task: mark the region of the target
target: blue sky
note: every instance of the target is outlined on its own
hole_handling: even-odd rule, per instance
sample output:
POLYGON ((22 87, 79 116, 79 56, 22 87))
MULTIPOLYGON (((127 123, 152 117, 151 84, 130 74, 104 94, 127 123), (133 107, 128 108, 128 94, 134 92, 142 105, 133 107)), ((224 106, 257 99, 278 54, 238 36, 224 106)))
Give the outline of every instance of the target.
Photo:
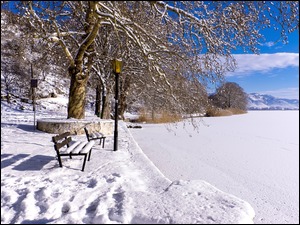
POLYGON ((288 45, 281 42, 274 43, 278 38, 278 33, 270 29, 264 33, 266 40, 260 47, 260 55, 250 54, 234 54, 238 64, 238 67, 234 73, 226 74, 226 81, 235 82, 244 89, 245 93, 252 93, 269 94, 275 97, 293 99, 299 99, 299 30, 289 35, 289 41, 288 45))

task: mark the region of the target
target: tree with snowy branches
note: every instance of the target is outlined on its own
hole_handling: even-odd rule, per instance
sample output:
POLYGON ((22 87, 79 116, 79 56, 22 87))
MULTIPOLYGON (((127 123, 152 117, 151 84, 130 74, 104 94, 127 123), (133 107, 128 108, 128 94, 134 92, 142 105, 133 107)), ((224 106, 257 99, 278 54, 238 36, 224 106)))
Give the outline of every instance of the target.
MULTIPOLYGON (((87 83, 91 74, 95 72, 103 79, 107 77, 101 72, 101 68, 109 68, 108 62, 115 58, 124 59, 126 54, 125 69, 131 67, 131 73, 136 73, 136 78, 144 82, 152 82, 154 88, 157 84, 163 93, 170 97, 168 102, 181 113, 185 113, 187 102, 180 102, 182 98, 175 94, 175 87, 177 82, 171 82, 175 76, 179 76, 190 82, 213 82, 223 78, 224 74, 235 69, 236 64, 231 52, 241 47, 246 52, 259 53, 258 45, 263 39, 262 30, 268 28, 278 29, 283 42, 287 42, 287 34, 298 29, 299 25, 298 1, 240 1, 236 2, 228 1, 22 1, 18 6, 23 19, 29 23, 33 30, 32 37, 40 39, 48 43, 53 48, 59 46, 69 64, 68 71, 71 80, 70 85, 68 111, 68 118, 84 119, 87 83), (105 59, 97 63, 98 57, 103 52, 98 52, 97 39, 103 40, 103 29, 107 29, 110 36, 106 44, 110 52, 105 59)), ((5 0, 0 3, 5 4, 5 0)))

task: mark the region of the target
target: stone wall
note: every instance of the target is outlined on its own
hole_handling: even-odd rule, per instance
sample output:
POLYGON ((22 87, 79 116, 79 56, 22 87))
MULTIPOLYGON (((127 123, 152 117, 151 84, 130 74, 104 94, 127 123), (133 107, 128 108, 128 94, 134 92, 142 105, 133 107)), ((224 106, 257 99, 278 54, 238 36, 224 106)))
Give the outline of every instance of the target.
POLYGON ((72 134, 80 135, 81 134, 85 134, 84 130, 84 126, 88 128, 89 132, 100 132, 107 136, 113 135, 114 129, 114 120, 88 119, 79 120, 73 119, 60 119, 54 118, 56 119, 38 119, 37 122, 37 129, 45 132, 50 133, 60 134, 65 132, 69 132, 72 134))

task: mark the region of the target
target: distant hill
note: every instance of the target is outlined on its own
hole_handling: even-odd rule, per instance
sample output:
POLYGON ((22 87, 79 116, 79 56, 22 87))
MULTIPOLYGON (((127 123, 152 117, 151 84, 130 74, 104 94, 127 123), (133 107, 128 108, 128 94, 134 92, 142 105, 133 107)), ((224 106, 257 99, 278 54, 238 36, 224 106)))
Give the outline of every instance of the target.
POLYGON ((273 96, 269 95, 253 93, 249 93, 251 94, 248 94, 248 110, 299 110, 299 100, 295 99, 291 99, 277 98, 273 96))

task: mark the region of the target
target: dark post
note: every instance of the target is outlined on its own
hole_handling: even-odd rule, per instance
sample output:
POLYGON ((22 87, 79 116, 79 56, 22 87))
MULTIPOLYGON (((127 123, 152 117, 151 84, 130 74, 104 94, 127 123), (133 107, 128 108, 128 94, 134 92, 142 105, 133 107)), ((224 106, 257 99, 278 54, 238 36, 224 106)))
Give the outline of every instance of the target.
POLYGON ((115 121, 114 138, 114 151, 117 151, 118 147, 118 98, 119 92, 118 94, 119 88, 119 73, 114 72, 115 76, 115 121))
POLYGON ((119 88, 119 74, 121 73, 122 65, 122 60, 114 59, 112 62, 113 70, 115 77, 115 122, 114 139, 114 151, 117 151, 118 147, 118 110, 119 88))
POLYGON ((31 64, 31 79, 32 77, 31 81, 32 97, 33 104, 34 118, 34 129, 36 129, 36 94, 35 90, 36 92, 35 88, 37 88, 37 79, 33 79, 33 73, 32 62, 31 64))

